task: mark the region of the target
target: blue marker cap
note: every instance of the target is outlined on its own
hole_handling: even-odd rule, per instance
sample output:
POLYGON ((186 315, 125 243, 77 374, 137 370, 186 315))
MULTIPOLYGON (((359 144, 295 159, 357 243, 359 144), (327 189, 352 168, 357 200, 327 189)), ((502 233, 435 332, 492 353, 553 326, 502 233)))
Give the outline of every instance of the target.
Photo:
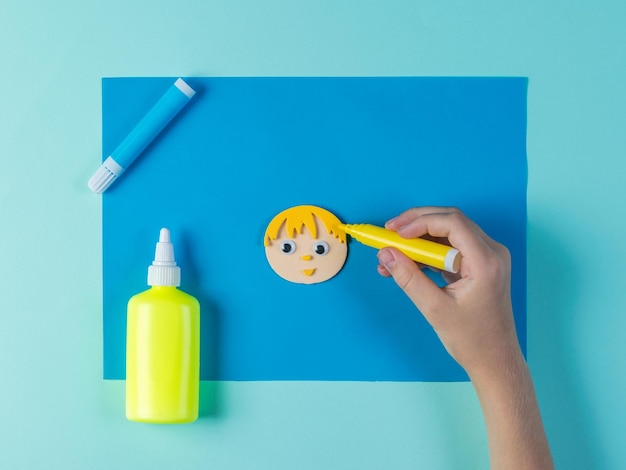
POLYGON ((97 171, 89 180, 88 185, 91 190, 97 193, 102 193, 122 174, 153 140, 182 109, 196 93, 182 78, 178 78, 175 82, 141 120, 118 146, 105 160, 97 171))

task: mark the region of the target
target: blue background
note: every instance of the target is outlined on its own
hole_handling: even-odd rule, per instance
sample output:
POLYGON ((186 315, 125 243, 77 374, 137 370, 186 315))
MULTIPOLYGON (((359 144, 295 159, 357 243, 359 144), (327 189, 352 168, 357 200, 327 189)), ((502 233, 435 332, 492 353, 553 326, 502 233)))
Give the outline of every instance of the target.
MULTIPOLYGON (((528 280, 527 284, 528 359, 557 468, 622 470, 626 461, 626 366, 626 297, 624 293, 626 174, 625 4, 622 0, 575 1, 429 0, 296 1, 182 0, 176 3, 150 0, 3 0, 0 11, 0 125, 0 236, 3 257, 0 266, 0 435, 2 468, 127 469, 172 468, 244 470, 395 469, 488 469, 486 433, 478 400, 470 383, 301 381, 202 382, 202 417, 192 425, 159 427, 128 422, 124 416, 124 381, 102 380, 102 200, 85 186, 102 158, 101 79, 113 76, 528 76, 528 280)), ((143 250, 152 230, 136 244, 143 250)))
MULTIPOLYGON (((277 380, 450 381, 467 380, 466 374, 446 352, 433 330, 394 283, 377 275, 376 251, 353 242, 344 269, 330 281, 312 285, 292 284, 275 275, 266 261, 262 235, 273 216, 285 208, 307 203, 325 207, 350 223, 363 222, 379 224, 415 205, 458 205, 490 234, 508 246, 513 258, 512 292, 520 342, 526 345, 526 78, 399 78, 193 78, 187 80, 199 93, 180 116, 103 196, 104 300, 104 378, 124 378, 126 301, 138 291, 146 289, 146 275, 161 225, 171 229, 183 276, 182 288, 202 300, 201 378, 207 380, 277 380)), ((105 79, 103 83, 103 157, 108 155, 175 79, 105 79)))

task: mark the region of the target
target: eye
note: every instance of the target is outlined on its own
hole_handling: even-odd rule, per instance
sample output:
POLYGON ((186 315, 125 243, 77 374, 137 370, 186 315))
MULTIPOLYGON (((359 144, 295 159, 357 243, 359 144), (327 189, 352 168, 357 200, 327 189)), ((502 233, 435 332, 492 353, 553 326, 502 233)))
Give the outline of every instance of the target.
POLYGON ((294 241, 292 240, 286 240, 282 242, 280 247, 281 251, 285 254, 290 254, 294 253, 296 249, 296 245, 294 241))
POLYGON ((327 254, 329 250, 329 247, 327 243, 323 241, 316 241, 313 246, 313 251, 318 255, 323 256, 327 254))

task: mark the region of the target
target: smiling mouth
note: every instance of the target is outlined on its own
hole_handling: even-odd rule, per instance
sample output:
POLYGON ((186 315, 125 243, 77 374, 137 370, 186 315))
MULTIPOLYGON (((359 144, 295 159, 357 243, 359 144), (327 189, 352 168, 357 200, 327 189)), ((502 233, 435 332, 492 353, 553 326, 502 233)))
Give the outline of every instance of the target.
POLYGON ((315 268, 311 269, 307 269, 300 271, 307 276, 312 276, 314 274, 315 270, 315 268))

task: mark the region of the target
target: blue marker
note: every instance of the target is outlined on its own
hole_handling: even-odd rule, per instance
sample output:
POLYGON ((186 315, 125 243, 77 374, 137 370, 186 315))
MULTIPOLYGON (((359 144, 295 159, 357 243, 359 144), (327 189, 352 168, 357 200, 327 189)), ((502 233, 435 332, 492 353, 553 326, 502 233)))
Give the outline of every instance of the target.
POLYGON ((88 183, 89 188, 96 193, 103 193, 121 173, 129 167, 132 163, 150 143, 182 109, 196 93, 184 80, 179 77, 176 81, 149 111, 102 164, 95 174, 91 177, 88 183))

